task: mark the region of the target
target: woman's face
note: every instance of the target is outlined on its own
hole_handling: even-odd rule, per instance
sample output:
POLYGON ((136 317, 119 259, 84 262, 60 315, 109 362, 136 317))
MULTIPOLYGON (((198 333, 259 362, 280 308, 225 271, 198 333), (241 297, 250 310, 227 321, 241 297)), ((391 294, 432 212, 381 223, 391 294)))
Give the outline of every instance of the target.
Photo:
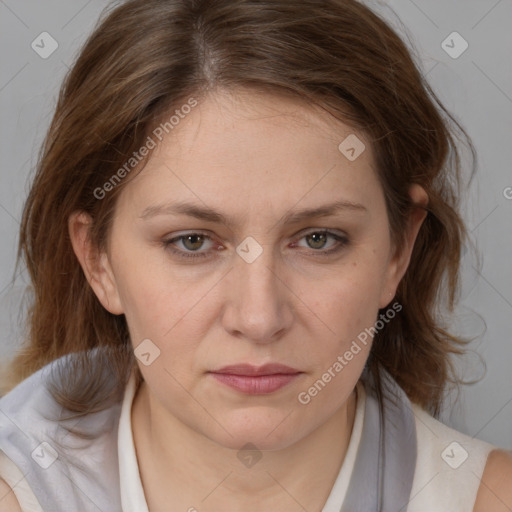
POLYGON ((237 449, 249 442, 262 449, 279 449, 301 440, 340 411, 355 387, 369 353, 371 341, 368 329, 376 323, 379 308, 388 306, 407 264, 407 256, 395 257, 391 244, 384 195, 373 167, 372 149, 363 136, 344 124, 291 99, 240 91, 236 95, 218 91, 197 105, 159 142, 144 170, 128 182, 119 197, 112 228, 105 275, 100 300, 112 313, 125 314, 140 369, 152 398, 181 423, 224 446, 237 449), (248 368, 234 368, 219 376, 223 367, 249 365, 265 375, 247 377, 248 368), (286 365, 290 370, 262 367, 271 364, 286 365))

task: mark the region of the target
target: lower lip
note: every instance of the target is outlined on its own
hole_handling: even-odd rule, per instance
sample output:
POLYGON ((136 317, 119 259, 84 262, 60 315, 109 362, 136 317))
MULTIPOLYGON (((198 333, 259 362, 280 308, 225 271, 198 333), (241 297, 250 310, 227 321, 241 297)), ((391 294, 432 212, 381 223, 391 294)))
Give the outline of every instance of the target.
POLYGON ((211 373, 217 380, 230 387, 245 394, 256 395, 268 394, 276 391, 282 388, 297 378, 301 374, 278 374, 258 376, 249 376, 229 374, 211 373))

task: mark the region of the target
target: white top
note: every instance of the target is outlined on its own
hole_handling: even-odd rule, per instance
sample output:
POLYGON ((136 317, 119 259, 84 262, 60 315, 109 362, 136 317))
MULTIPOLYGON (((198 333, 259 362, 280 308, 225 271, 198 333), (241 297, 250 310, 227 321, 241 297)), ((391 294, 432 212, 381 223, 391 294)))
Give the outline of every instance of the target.
MULTIPOLYGON (((473 508, 487 456, 494 446, 458 432, 446 426, 432 417, 418 406, 412 405, 416 420, 417 442, 417 460, 410 502, 406 512, 470 512, 473 508)), ((120 489, 123 512, 149 512, 145 498, 139 471, 133 439, 131 421, 131 408, 136 389, 133 373, 125 391, 121 412, 118 434, 120 489)), ((354 466, 363 428, 366 394, 362 383, 356 385, 357 401, 354 424, 345 459, 322 512, 339 512, 345 497, 354 466)), ((4 453, 0 450, 0 475, 13 489, 23 512, 44 512, 28 485, 22 473, 4 453)))
POLYGON ((438 421, 416 404, 411 404, 415 415, 417 439, 417 459, 414 478, 407 512, 469 512, 473 510, 481 479, 489 453, 497 447, 488 443, 463 434, 449 427, 438 421))
MULTIPOLYGON (((121 412, 118 441, 121 496, 123 512, 149 512, 145 498, 138 468, 131 426, 131 407, 135 392, 135 382, 132 377, 128 384, 121 412)), ((356 387, 357 401, 354 423, 345 458, 334 485, 322 512, 338 512, 345 497, 355 463, 358 448, 362 433, 364 418, 364 409, 366 393, 362 384, 358 383, 356 387)))

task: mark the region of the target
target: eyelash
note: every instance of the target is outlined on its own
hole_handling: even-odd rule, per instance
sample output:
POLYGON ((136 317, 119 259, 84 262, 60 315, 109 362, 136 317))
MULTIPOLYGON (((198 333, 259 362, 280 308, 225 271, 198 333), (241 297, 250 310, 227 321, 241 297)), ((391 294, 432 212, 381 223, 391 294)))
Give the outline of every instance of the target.
MULTIPOLYGON (((173 244, 178 241, 182 240, 189 236, 199 235, 203 236, 207 239, 211 240, 211 237, 204 233, 200 232, 192 232, 172 238, 168 240, 164 240, 163 243, 164 247, 169 250, 174 254, 181 258, 204 258, 209 256, 207 251, 198 252, 190 251, 184 251, 173 247, 173 244)), ((348 245, 349 241, 347 237, 330 231, 321 229, 319 230, 311 231, 303 235, 299 240, 301 240, 309 235, 318 234, 327 235, 335 239, 338 243, 332 248, 325 250, 316 250, 312 249, 314 253, 323 256, 327 256, 336 253, 348 245)))

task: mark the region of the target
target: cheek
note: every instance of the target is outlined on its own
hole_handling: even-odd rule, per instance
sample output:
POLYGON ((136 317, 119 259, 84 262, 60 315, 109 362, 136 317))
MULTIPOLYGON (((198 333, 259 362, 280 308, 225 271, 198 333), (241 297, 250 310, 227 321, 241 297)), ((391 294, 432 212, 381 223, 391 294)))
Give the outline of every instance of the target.
POLYGON ((161 265, 156 264, 148 259, 147 255, 139 254, 131 247, 124 247, 119 245, 119 254, 123 251, 131 257, 119 259, 115 268, 116 284, 133 343, 136 347, 140 341, 147 338, 152 339, 159 345, 163 334, 171 328, 176 314, 176 307, 170 307, 171 304, 183 304, 178 299, 181 294, 179 288, 169 286, 169 282, 165 277, 165 271, 161 265))
POLYGON ((131 281, 123 292, 123 301, 125 305, 125 314, 135 345, 139 338, 153 338, 157 344, 163 347, 169 344, 190 344, 201 332, 201 323, 197 316, 208 303, 207 290, 197 284, 192 287, 166 281, 162 278, 152 279, 137 279, 135 275, 130 277, 131 281))
MULTIPOLYGON (((166 262, 155 261, 150 265, 147 256, 143 265, 135 257, 119 268, 119 289, 132 342, 135 349, 143 340, 148 339, 158 347, 160 354, 156 366, 151 368, 152 374, 159 367, 167 369, 183 382, 187 381, 192 370, 196 363, 194 356, 202 340, 206 338, 212 322, 215 317, 218 298, 215 284, 218 280, 218 276, 210 275, 205 277, 192 279, 187 275, 187 269, 181 272, 166 262)), ((168 379, 164 372, 161 377, 168 379)), ((140 367, 144 374, 145 367, 140 367)))
POLYGON ((323 286, 316 289, 316 295, 313 309, 316 310, 326 318, 326 322, 335 332, 345 335, 352 335, 374 323, 378 312, 383 278, 383 273, 376 264, 364 264, 362 260, 356 261, 349 262, 327 282, 323 286))
POLYGON ((380 272, 375 271, 375 266, 366 266, 352 262, 322 287, 315 288, 315 298, 311 308, 324 324, 319 323, 318 334, 313 336, 314 350, 309 347, 311 355, 310 361, 312 373, 311 377, 304 385, 298 398, 304 413, 313 418, 332 413, 344 402, 359 379, 371 349, 372 339, 370 330, 375 324, 378 313, 380 272))

